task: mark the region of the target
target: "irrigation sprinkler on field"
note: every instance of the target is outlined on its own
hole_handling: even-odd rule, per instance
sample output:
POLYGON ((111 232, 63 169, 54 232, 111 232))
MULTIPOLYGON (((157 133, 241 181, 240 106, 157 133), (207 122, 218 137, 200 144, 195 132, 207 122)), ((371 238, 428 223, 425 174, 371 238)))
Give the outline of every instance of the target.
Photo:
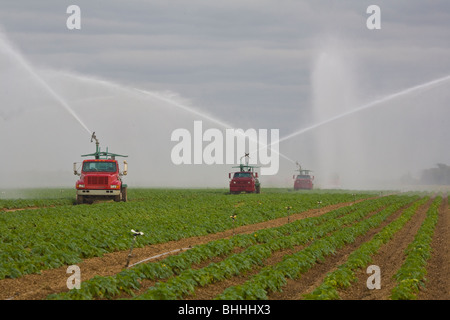
POLYGON ((128 255, 127 260, 125 267, 128 267, 129 265, 130 259, 132 256, 132 251, 134 247, 134 245, 136 241, 136 237, 142 235, 144 235, 144 233, 137 230, 136 231, 132 229, 131 230, 133 237, 133 241, 128 255))
POLYGON ((235 224, 236 214, 231 215, 230 217, 233 221, 233 229, 232 227, 233 233, 233 237, 235 234, 235 224))
POLYGON ((287 206, 286 209, 287 209, 288 223, 290 222, 290 210, 293 208, 291 206, 287 206))
POLYGON ((318 207, 319 210, 321 207, 322 201, 317 201, 318 207))

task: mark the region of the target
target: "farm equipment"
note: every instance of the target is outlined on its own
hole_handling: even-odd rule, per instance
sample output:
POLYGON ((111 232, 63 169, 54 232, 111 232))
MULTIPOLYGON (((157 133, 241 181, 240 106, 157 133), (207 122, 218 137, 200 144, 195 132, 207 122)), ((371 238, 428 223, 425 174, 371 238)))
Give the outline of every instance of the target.
POLYGON ((99 141, 93 132, 91 139, 92 143, 94 139, 96 143, 96 152, 91 154, 81 155, 84 157, 93 156, 93 159, 87 159, 82 162, 81 168, 81 172, 78 172, 77 163, 73 165, 74 174, 80 177, 76 184, 76 204, 91 203, 95 200, 99 200, 112 199, 117 202, 122 201, 127 202, 127 185, 123 183, 122 176, 127 175, 128 164, 124 160, 123 171, 119 171, 119 164, 115 157, 128 157, 126 156, 108 152, 108 147, 106 151, 100 151, 99 141))
POLYGON ((259 167, 255 166, 249 166, 249 155, 247 152, 240 160, 240 165, 232 168, 239 168, 239 171, 233 173, 229 173, 230 184, 230 194, 238 194, 242 192, 251 193, 260 193, 260 183, 258 179, 258 174, 254 169, 259 167), (245 159, 245 164, 241 162, 244 157, 245 159))
POLYGON ((298 162, 297 163, 298 168, 296 171, 300 172, 299 173, 298 175, 294 175, 292 179, 295 179, 294 184, 294 190, 305 189, 313 189, 313 184, 314 176, 311 176, 310 173, 313 170, 302 169, 298 162))

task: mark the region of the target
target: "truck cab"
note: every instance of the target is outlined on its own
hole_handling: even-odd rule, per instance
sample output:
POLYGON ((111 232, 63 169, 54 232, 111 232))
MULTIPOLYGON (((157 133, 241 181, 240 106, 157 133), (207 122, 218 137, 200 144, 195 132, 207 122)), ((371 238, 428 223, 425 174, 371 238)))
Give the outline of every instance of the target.
POLYGON ((305 189, 313 189, 313 183, 314 177, 313 177, 309 175, 300 174, 296 176, 294 176, 295 181, 294 182, 294 190, 305 189))
POLYGON ((96 152, 91 154, 83 155, 81 157, 93 156, 93 159, 84 160, 81 165, 81 171, 78 173, 79 168, 78 164, 74 162, 74 174, 80 176, 76 183, 76 204, 91 203, 96 200, 113 200, 117 202, 122 201, 127 202, 127 185, 123 183, 122 176, 127 175, 128 166, 126 161, 124 161, 123 170, 120 172, 119 164, 115 157, 127 157, 127 156, 111 153, 107 151, 105 152, 100 151, 99 142, 96 137, 94 132, 90 141, 96 140, 96 152))
POLYGON ((246 152, 245 156, 241 157, 241 162, 239 166, 233 168, 239 168, 238 172, 229 173, 229 178, 230 180, 229 185, 231 194, 238 194, 242 192, 251 193, 260 193, 260 183, 258 177, 258 173, 254 171, 257 166, 251 166, 248 164, 249 158, 249 154, 246 152), (245 157, 245 165, 242 160, 245 157))
POLYGON ((240 172, 229 173, 230 182, 229 187, 230 185, 230 193, 237 194, 242 192, 251 193, 260 193, 260 183, 258 177, 258 173, 249 171, 238 171, 240 172))
POLYGON ((121 178, 122 173, 119 170, 119 164, 117 160, 107 159, 93 159, 91 160, 84 160, 81 167, 80 177, 76 184, 77 203, 91 202, 97 199, 112 199, 115 201, 127 201, 126 187, 121 178))

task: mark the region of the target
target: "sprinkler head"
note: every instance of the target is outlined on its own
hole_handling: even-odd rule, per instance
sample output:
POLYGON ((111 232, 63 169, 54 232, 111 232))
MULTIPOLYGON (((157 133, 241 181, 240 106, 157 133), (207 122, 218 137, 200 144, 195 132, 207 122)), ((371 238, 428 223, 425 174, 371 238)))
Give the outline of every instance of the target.
POLYGON ((134 237, 135 236, 144 235, 144 233, 137 230, 135 230, 131 229, 131 231, 134 237))

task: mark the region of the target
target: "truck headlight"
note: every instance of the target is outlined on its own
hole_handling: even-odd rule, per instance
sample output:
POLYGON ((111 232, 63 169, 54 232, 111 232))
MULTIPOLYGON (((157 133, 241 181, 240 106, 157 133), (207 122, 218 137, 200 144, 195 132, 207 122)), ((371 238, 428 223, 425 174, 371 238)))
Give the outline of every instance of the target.
POLYGON ((120 187, 117 185, 110 185, 110 188, 113 189, 117 189, 120 187))
POLYGON ((84 184, 80 184, 79 183, 78 188, 85 188, 85 185, 84 184))

